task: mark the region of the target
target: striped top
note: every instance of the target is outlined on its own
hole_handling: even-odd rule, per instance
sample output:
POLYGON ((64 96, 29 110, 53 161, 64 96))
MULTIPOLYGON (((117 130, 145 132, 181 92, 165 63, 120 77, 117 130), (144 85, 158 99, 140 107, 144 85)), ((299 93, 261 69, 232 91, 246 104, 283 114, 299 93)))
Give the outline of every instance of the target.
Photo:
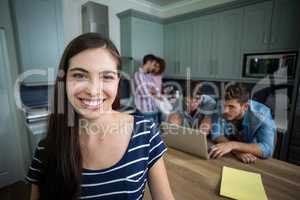
POLYGON ((150 88, 155 88, 157 87, 151 74, 146 74, 142 68, 141 66, 136 73, 135 71, 134 77, 135 93, 135 105, 137 109, 141 112, 157 112, 158 108, 154 99, 151 95, 150 92, 150 88))
MULTIPOLYGON (((141 116, 134 116, 134 126, 132 135, 126 151, 121 160, 111 167, 105 169, 93 170, 83 169, 82 173, 81 192, 80 199, 105 200, 116 200, 120 199, 124 200, 143 199, 145 185, 148 179, 148 174, 149 170, 164 153, 167 150, 165 145, 161 139, 159 129, 156 123, 141 116)), ((40 144, 37 147, 30 167, 26 179, 29 183, 36 184, 41 184, 43 168, 43 160, 40 155, 47 149, 40 144)))

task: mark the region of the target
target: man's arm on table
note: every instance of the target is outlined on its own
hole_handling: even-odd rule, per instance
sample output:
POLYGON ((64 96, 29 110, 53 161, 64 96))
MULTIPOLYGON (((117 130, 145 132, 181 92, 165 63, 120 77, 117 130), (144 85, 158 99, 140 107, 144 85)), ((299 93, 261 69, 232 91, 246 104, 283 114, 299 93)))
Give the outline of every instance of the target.
POLYGON ((272 124, 274 123, 266 123, 264 122, 258 129, 256 133, 256 139, 257 143, 249 143, 251 144, 240 142, 236 142, 234 141, 230 142, 232 149, 232 150, 236 150, 241 152, 250 153, 254 155, 255 156, 262 158, 268 158, 272 157, 274 146, 274 142, 276 133, 276 129, 275 125, 272 124))
MULTIPOLYGON (((220 136, 214 140, 217 144, 213 146, 209 154, 211 158, 219 158, 226 154, 227 153, 231 152, 234 155, 240 160, 245 163, 251 163, 253 162, 258 158, 250 152, 244 152, 238 149, 242 146, 243 151, 244 144, 247 146, 247 144, 243 143, 239 142, 234 142, 229 140, 225 137, 221 135, 222 136, 220 136), (237 146, 239 147, 236 149, 232 148, 231 146, 235 144, 235 143, 242 144, 241 146, 237 146), (233 149, 231 150, 230 150, 231 148, 233 149)), ((246 147, 246 149, 247 151, 249 147, 250 146, 246 147)))

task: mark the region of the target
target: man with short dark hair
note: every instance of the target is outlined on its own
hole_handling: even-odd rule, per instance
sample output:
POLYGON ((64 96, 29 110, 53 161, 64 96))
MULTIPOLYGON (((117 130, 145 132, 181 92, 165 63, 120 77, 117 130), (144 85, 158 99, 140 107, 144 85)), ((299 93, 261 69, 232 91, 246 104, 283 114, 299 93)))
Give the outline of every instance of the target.
POLYGON ((274 143, 276 132, 276 125, 272 118, 270 110, 268 107, 254 100, 249 100, 249 94, 246 88, 241 84, 233 84, 228 87, 225 92, 224 110, 223 117, 220 117, 214 121, 211 133, 211 139, 217 143, 211 148, 210 155, 213 158, 219 158, 228 153, 232 152, 237 158, 243 162, 248 163, 254 162, 257 158, 268 158, 272 156, 274 148, 274 143))
MULTIPOLYGON (((157 57, 155 55, 151 54, 148 54, 144 56, 143 59, 143 67, 145 64, 146 66, 148 62, 152 63, 154 65, 153 61, 157 62, 157 57)), ((154 66, 153 66, 151 70, 155 69, 154 68, 154 66)))
POLYGON ((151 93, 152 93, 153 87, 155 86, 153 78, 151 74, 151 72, 155 69, 157 61, 157 59, 154 55, 150 54, 144 56, 143 61, 143 65, 136 71, 134 75, 135 95, 135 102, 137 113, 141 114, 142 115, 146 117, 144 118, 152 119, 157 122, 157 119, 158 109, 155 101, 154 98, 151 93))

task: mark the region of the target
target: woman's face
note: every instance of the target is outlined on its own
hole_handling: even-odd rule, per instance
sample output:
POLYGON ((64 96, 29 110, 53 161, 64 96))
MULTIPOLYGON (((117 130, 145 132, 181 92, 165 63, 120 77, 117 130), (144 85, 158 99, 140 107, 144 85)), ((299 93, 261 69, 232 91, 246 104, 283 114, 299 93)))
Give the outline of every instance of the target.
POLYGON ((69 67, 67 73, 66 85, 68 100, 79 114, 83 117, 89 119, 97 119, 102 114, 112 110, 112 105, 116 97, 118 88, 119 79, 117 69, 117 60, 111 55, 107 49, 103 48, 96 48, 82 51, 71 58, 69 62, 69 67))
POLYGON ((153 71, 154 74, 158 74, 160 70, 160 66, 159 62, 155 61, 153 71))

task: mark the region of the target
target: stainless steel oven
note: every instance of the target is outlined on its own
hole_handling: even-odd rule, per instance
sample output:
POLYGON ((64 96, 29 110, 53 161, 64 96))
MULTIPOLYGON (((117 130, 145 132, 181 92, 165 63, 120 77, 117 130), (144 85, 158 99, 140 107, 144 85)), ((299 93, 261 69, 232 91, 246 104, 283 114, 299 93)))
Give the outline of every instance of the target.
POLYGON ((295 75, 296 65, 298 53, 296 50, 291 52, 266 53, 250 54, 244 54, 243 71, 243 77, 256 78, 261 78, 269 76, 275 78, 282 78, 293 79, 295 75))

